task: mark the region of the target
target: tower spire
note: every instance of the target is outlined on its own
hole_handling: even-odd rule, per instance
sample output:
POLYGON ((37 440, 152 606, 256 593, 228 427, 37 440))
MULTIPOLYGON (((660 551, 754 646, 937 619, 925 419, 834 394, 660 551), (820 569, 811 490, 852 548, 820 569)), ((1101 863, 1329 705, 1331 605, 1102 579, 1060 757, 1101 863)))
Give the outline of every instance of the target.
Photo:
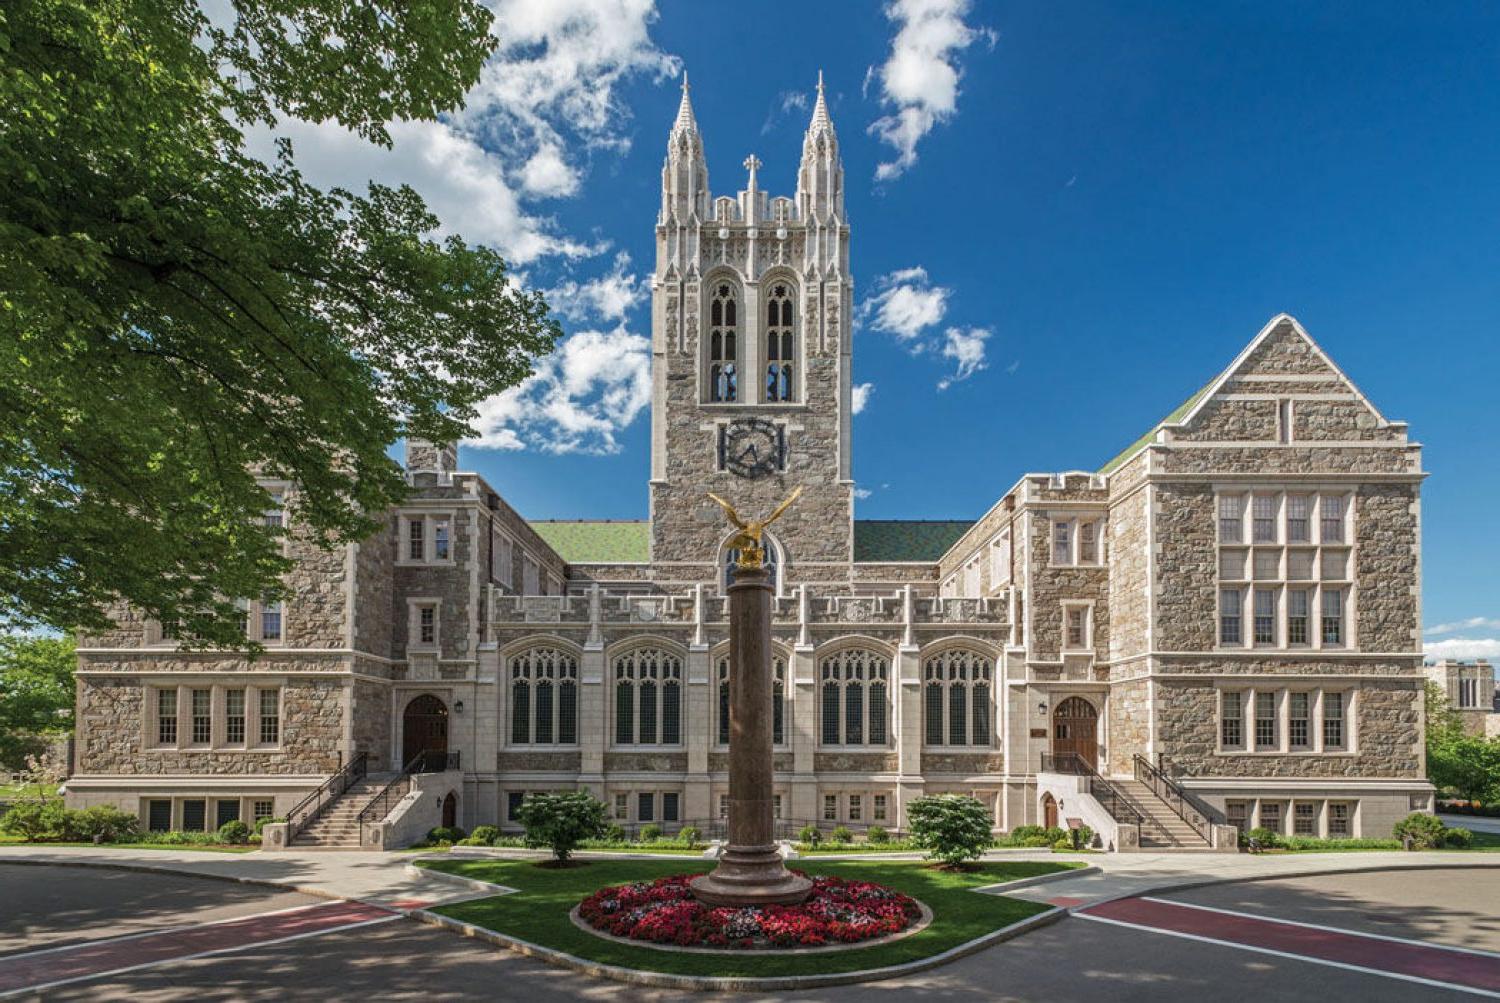
POLYGON ((672 130, 674 136, 681 131, 698 132, 690 97, 690 86, 686 69, 684 69, 681 86, 682 95, 677 115, 672 130))
POLYGON ((809 137, 822 128, 832 135, 833 125, 827 108, 822 70, 820 69, 818 74, 817 93, 815 104, 808 130, 809 137))

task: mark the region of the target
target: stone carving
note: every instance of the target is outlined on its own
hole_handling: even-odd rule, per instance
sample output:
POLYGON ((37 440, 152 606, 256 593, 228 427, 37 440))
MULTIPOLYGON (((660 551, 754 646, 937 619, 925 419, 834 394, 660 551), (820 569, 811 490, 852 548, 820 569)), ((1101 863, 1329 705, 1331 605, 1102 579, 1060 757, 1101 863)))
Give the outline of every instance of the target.
POLYGON ((819 772, 843 773, 864 772, 874 773, 883 772, 896 772, 899 768, 899 758, 893 753, 820 753, 814 755, 814 769, 819 772))
POLYGON ((687 772, 687 753, 604 753, 604 769, 609 772, 645 772, 667 774, 687 772))

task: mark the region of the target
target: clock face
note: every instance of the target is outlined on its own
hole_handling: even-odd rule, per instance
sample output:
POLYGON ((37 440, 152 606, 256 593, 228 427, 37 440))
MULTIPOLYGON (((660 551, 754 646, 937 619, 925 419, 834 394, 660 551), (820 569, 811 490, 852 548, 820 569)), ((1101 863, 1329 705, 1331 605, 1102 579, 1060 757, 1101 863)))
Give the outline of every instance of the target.
POLYGON ((749 418, 731 421, 721 430, 720 451, 722 468, 738 476, 753 479, 777 473, 782 470, 785 447, 784 431, 781 427, 763 419, 749 418))

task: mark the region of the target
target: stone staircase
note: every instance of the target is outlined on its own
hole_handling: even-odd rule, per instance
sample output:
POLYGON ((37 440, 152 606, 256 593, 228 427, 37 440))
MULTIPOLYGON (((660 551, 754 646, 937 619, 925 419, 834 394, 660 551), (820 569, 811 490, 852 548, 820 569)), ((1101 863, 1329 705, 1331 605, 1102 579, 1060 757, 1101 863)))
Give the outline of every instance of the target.
POLYGON ((361 845, 358 815, 398 774, 385 773, 381 774, 369 774, 354 784, 329 806, 311 823, 296 833, 291 842, 291 847, 297 849, 359 849, 361 845))
POLYGON ((1142 816, 1140 831, 1140 844, 1142 849, 1170 850, 1211 850, 1210 843, 1180 817, 1146 784, 1132 778, 1111 778, 1109 782, 1120 794, 1126 802, 1142 816))

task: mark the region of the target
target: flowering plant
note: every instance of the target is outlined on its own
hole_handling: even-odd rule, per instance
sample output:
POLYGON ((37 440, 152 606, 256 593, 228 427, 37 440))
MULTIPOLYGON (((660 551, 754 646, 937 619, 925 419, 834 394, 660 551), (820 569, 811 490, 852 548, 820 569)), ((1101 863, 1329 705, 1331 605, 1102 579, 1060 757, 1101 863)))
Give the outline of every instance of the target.
POLYGON ((689 884, 697 875, 676 875, 658 880, 603 888, 581 902, 578 915, 590 926, 605 933, 629 939, 687 947, 725 947, 735 949, 760 949, 852 944, 900 933, 921 917, 921 907, 910 897, 877 884, 828 876, 816 877, 809 897, 802 904, 736 908, 706 906, 694 897, 689 884))

